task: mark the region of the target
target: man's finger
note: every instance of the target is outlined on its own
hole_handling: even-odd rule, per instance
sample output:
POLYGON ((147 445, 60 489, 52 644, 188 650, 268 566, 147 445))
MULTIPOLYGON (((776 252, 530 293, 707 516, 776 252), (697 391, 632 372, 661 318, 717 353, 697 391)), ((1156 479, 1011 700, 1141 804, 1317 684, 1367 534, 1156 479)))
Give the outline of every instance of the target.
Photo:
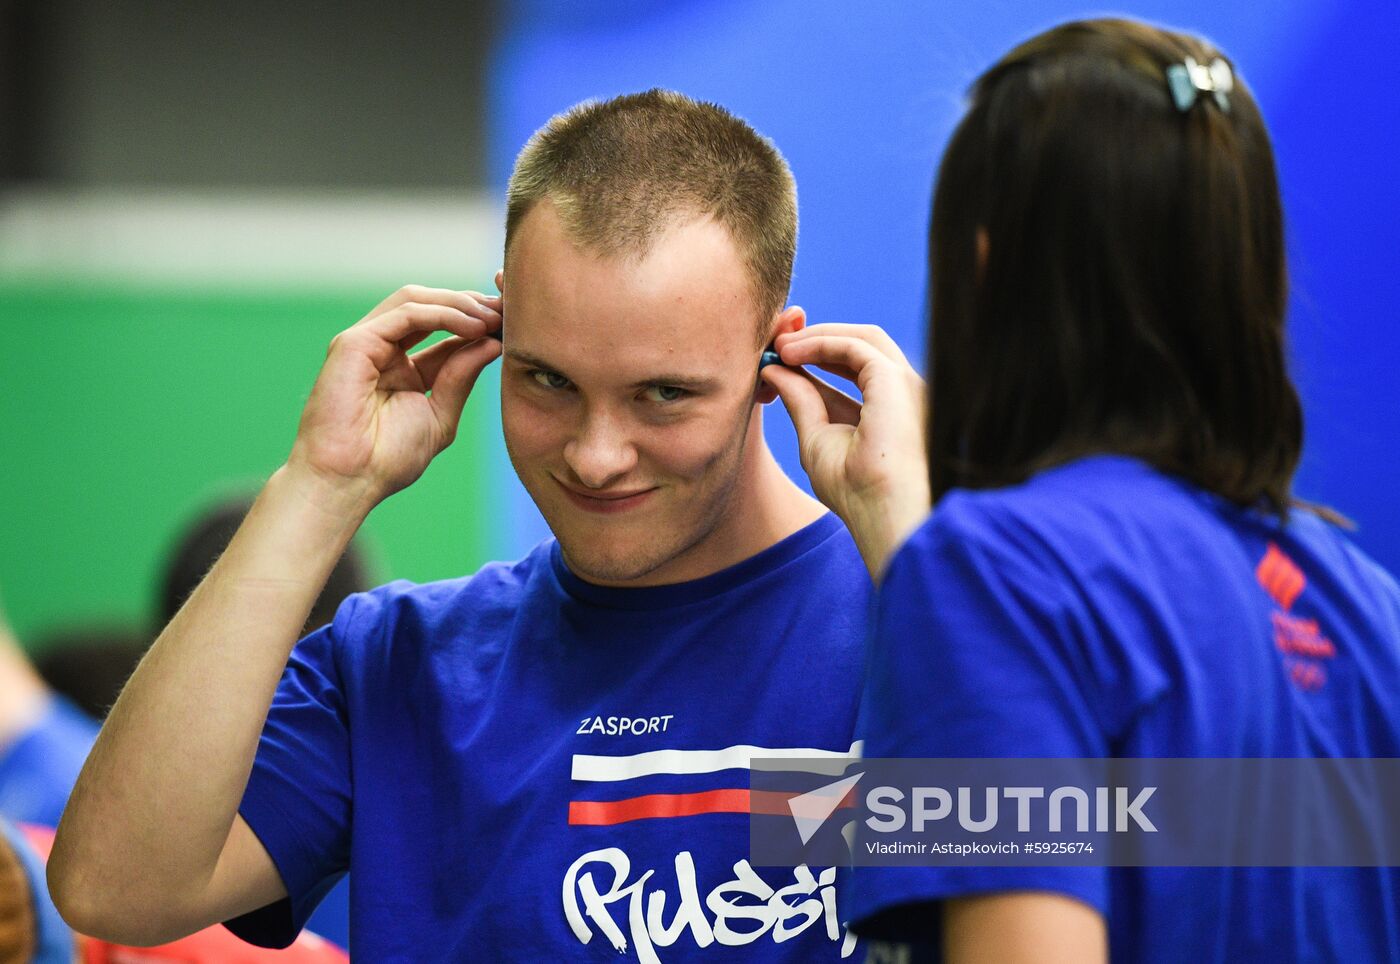
POLYGON ((816 365, 821 367, 840 366, 852 372, 856 376, 852 379, 864 396, 872 373, 882 365, 887 366, 892 363, 888 357, 865 340, 847 336, 826 335, 797 340, 782 342, 779 351, 783 362, 789 366, 816 365))
POLYGON ((388 392, 403 391, 423 392, 426 388, 419 374, 403 355, 399 355, 396 361, 380 373, 376 386, 379 390, 388 392))
POLYGON ((493 339, 483 338, 471 343, 460 343, 443 359, 430 384, 431 396, 429 400, 439 423, 448 439, 454 438, 464 405, 482 370, 501 355, 501 344, 493 339))
POLYGON ((780 346, 793 342, 798 342, 815 337, 831 336, 856 338, 866 342, 890 359, 908 365, 907 358, 892 337, 878 326, 843 323, 820 323, 792 332, 786 332, 776 339, 780 346))
POLYGON ((431 386, 442 366, 453 352, 469 342, 466 339, 453 335, 407 357, 418 372, 426 386, 431 386))
POLYGON ((406 353, 431 336, 434 332, 426 331, 422 331, 412 333, 399 341, 398 346, 399 350, 406 353))
POLYGON ((862 403, 807 371, 802 373, 817 390, 826 408, 829 421, 833 423, 841 423, 853 426, 859 425, 862 403))
POLYGON ((337 337, 345 344, 364 352, 382 372, 404 356, 400 345, 404 340, 419 334, 425 335, 444 330, 471 342, 486 335, 493 328, 487 322, 447 306, 409 302, 379 316, 361 322, 337 337))
POLYGON ((415 285, 406 285, 393 293, 368 313, 365 320, 375 318, 408 303, 441 305, 454 308, 469 316, 478 317, 487 322, 499 322, 500 308, 499 296, 489 296, 473 291, 464 291, 415 285))
POLYGON ((817 362, 810 366, 821 370, 850 382, 854 384, 857 379, 857 373, 843 365, 835 363, 827 363, 817 362))
POLYGON ((498 294, 490 295, 472 291, 459 292, 475 302, 476 310, 470 310, 466 312, 482 318, 490 323, 498 320, 502 317, 503 303, 502 296, 498 294))
POLYGON ((436 343, 409 356, 409 359, 419 373, 425 385, 431 387, 444 363, 459 349, 471 341, 454 335, 436 343))
POLYGON ((805 440, 830 423, 826 404, 817 388, 807 376, 800 372, 771 365, 763 369, 760 376, 778 392, 793 422, 800 440, 805 440))

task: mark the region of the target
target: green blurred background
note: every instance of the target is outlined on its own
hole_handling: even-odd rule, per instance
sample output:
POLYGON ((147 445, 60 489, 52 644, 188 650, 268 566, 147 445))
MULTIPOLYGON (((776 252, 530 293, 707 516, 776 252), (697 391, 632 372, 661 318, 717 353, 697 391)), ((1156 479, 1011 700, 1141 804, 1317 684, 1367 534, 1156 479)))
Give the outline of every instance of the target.
MULTIPOLYGON (((20 640, 33 650, 51 633, 151 618, 157 569, 178 531, 218 499, 255 489, 284 459, 329 339, 403 283, 489 288, 501 251, 501 192, 486 181, 486 71, 499 12, 495 3, 297 4, 249 0, 232 17, 223 5, 137 0, 112 5, 84 0, 20 0, 0 5, 0 551, 0 600, 20 640)), ((482 379, 456 443, 417 484, 376 509, 362 532, 376 579, 455 577, 516 548, 500 535, 510 488, 482 478, 508 471, 499 439, 495 375, 482 379)))
MULTIPOLYGON (((301 410, 332 335, 356 321, 388 292, 384 290, 197 290, 171 286, 120 286, 84 280, 0 281, 0 385, 4 385, 3 474, 0 478, 0 595, 18 637, 32 645, 46 632, 73 625, 111 622, 146 623, 153 616, 158 571, 178 529, 219 498, 255 489, 286 459, 301 410)), ((420 481, 379 506, 361 535, 376 577, 430 580, 469 573, 492 555, 489 520, 500 520, 506 496, 486 478, 505 459, 499 431, 498 379, 494 365, 477 387, 455 444, 434 462, 420 481)))

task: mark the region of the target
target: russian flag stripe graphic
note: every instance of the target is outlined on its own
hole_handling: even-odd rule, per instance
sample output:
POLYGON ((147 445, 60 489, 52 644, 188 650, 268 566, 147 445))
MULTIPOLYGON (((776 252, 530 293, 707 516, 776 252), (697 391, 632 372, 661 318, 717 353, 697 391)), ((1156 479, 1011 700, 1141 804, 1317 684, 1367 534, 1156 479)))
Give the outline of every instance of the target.
POLYGON ((601 782, 619 781, 660 774, 681 775, 710 773, 728 769, 749 769, 752 758, 804 758, 812 761, 823 760, 837 761, 840 767, 860 756, 861 746, 858 740, 848 751, 801 748, 766 748, 747 745, 738 745, 716 750, 658 750, 623 756, 574 754, 572 765, 572 779, 576 781, 601 782))
MULTIPOLYGON (((575 754, 572 759, 572 779, 579 782, 608 783, 658 776, 708 774, 732 769, 749 770, 753 759, 800 760, 799 771, 841 775, 861 754, 862 746, 859 740, 846 751, 805 748, 768 748, 749 745, 737 745, 715 750, 657 750, 628 755, 599 755, 575 754)), ((788 814, 788 802, 795 794, 766 791, 751 792, 747 787, 722 787, 695 792, 643 794, 610 801, 571 800, 568 809, 568 824, 583 826, 609 826, 643 819, 684 817, 715 813, 739 813, 788 814)))

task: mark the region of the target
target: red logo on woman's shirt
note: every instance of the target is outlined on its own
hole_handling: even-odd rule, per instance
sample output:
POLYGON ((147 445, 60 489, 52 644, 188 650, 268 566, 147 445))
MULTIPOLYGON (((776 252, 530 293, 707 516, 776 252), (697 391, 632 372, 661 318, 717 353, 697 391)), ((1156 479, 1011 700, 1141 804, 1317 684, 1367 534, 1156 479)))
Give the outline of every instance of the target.
POLYGON ((1301 690, 1318 691, 1326 682, 1328 676, 1323 662, 1336 656, 1336 646, 1323 635, 1316 620, 1299 617, 1288 612, 1308 583, 1300 568, 1275 544, 1271 542, 1256 569, 1256 579, 1281 609, 1271 614, 1275 645, 1284 656, 1284 664, 1291 682, 1301 690))

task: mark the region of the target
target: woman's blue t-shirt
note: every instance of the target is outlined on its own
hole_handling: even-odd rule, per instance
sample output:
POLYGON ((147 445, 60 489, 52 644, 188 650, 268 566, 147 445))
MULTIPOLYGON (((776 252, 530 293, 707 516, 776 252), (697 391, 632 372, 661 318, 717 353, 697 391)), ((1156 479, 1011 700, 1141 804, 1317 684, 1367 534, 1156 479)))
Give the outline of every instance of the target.
MULTIPOLYGON (((1009 488, 951 492, 893 559, 881 587, 862 731, 867 758, 1124 757, 1400 757, 1400 596, 1394 581, 1330 525, 1300 509, 1287 522, 1239 507, 1134 460, 1104 455, 1067 464, 1009 488)), ((936 943, 938 915, 928 901, 1000 890, 1049 890, 1081 899, 1105 914, 1114 961, 1400 960, 1400 877, 1394 869, 1310 868, 961 868, 858 868, 844 905, 862 933, 936 943)))

